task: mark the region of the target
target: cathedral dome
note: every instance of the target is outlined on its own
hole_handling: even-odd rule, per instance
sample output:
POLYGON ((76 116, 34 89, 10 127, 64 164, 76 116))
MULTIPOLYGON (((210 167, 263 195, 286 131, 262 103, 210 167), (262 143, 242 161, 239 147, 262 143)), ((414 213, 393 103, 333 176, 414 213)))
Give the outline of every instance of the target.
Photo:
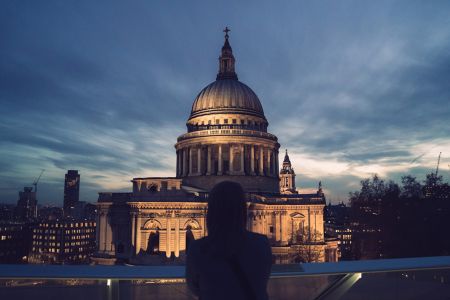
POLYGON ((277 137, 267 131, 268 125, 261 103, 254 91, 245 84, 239 81, 235 69, 235 60, 229 41, 229 28, 225 28, 225 39, 219 59, 219 69, 215 81, 203 88, 196 97, 193 103, 189 118, 186 123, 187 132, 178 137, 175 147, 177 151, 177 178, 182 178, 184 185, 209 191, 217 183, 226 180, 239 182, 246 191, 269 192, 279 192, 278 155, 279 146, 277 137))
POLYGON ((229 42, 228 29, 226 28, 225 41, 219 59, 219 71, 217 75, 216 80, 204 88, 197 96, 193 104, 189 120, 199 117, 210 115, 223 114, 233 114, 250 115, 263 120, 257 121, 267 123, 260 100, 250 87, 239 81, 235 69, 235 59, 229 42))
POLYGON ((265 119, 262 106, 257 96, 251 88, 236 79, 219 79, 204 88, 198 95, 193 103, 190 118, 191 118, 203 115, 221 113, 243 113, 257 116, 265 119))

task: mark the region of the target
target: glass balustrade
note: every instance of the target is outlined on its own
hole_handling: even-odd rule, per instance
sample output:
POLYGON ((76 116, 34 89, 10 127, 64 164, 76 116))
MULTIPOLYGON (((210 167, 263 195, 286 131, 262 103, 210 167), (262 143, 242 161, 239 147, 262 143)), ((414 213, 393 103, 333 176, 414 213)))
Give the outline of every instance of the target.
MULTIPOLYGON (((387 260, 295 265, 274 265, 268 287, 269 299, 382 299, 386 300, 409 299, 450 299, 450 257, 427 258, 387 260)), ((68 266, 0 265, 0 291, 1 299, 20 299, 45 300, 49 299, 70 300, 106 299, 111 300, 177 299, 197 299, 189 291, 183 278, 184 270, 182 266, 159 267, 113 266, 68 266)))

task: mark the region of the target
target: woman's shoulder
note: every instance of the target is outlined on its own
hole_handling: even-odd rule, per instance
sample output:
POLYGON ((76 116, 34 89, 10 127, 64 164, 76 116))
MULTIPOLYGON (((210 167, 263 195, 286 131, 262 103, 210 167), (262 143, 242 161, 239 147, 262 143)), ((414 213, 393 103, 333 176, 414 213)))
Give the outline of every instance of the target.
POLYGON ((188 253, 195 254, 201 251, 201 249, 205 247, 208 243, 208 238, 207 236, 196 240, 193 240, 189 246, 188 253))
POLYGON ((252 232, 251 231, 247 231, 247 238, 250 242, 251 243, 255 243, 269 245, 269 241, 266 235, 261 234, 252 232))

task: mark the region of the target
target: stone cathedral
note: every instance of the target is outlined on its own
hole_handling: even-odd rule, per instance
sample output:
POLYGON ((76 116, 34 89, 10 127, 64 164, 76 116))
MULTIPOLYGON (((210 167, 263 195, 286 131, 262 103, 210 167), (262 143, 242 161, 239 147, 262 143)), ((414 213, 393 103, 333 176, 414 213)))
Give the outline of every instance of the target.
POLYGON ((93 259, 93 263, 104 264, 129 263, 134 264, 161 264, 183 262, 190 241, 207 235, 206 216, 208 191, 218 182, 226 180, 239 182, 245 190, 248 203, 248 230, 267 235, 272 244, 274 263, 337 261, 337 241, 325 241, 323 213, 325 199, 320 183, 316 194, 300 194, 295 186, 295 173, 286 150, 281 170, 279 164, 279 144, 276 136, 268 132, 268 123, 261 103, 254 91, 239 80, 235 70, 235 60, 229 41, 228 31, 226 27, 224 44, 219 59, 219 71, 215 81, 203 88, 194 100, 187 124, 187 132, 179 136, 175 145, 176 155, 176 177, 152 177, 132 179, 132 193, 98 193, 97 239, 98 251, 93 259))

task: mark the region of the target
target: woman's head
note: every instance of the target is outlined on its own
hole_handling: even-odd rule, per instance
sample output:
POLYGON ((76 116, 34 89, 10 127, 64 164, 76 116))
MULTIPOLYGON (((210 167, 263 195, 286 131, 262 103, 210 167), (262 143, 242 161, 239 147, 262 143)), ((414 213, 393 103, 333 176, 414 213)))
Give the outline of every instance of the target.
POLYGON ((239 183, 228 181, 224 181, 215 185, 209 194, 208 203, 208 208, 206 220, 207 221, 208 235, 213 238, 218 238, 228 240, 242 236, 246 228, 247 210, 244 191, 239 183))

